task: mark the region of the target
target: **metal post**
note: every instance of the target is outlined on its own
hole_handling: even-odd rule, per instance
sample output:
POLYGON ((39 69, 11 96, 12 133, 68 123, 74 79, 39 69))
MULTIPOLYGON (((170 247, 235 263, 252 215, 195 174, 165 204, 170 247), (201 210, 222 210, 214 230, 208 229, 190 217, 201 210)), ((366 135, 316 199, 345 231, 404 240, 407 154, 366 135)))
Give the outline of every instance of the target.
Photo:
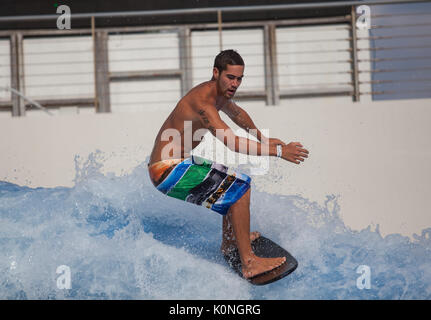
POLYGON ((97 84, 96 86, 97 81, 97 77, 96 58, 97 54, 96 53, 96 47, 95 28, 95 18, 93 15, 91 18, 91 33, 93 44, 93 63, 94 83, 94 107, 97 113, 98 107, 97 88, 97 84))
POLYGON ((268 28, 269 36, 269 43, 271 62, 272 85, 272 87, 273 95, 272 93, 273 99, 272 104, 274 105, 278 105, 279 103, 279 96, 278 73, 277 51, 276 42, 277 44, 276 37, 276 28, 275 24, 270 24, 268 28))
POLYGON ((218 28, 219 38, 219 50, 221 51, 223 50, 222 37, 222 11, 220 10, 218 10, 217 13, 218 28))
MULTIPOLYGON (((22 35, 18 33, 13 33, 10 38, 10 55, 11 77, 11 87, 18 92, 22 91, 21 90, 21 86, 23 83, 23 39, 22 35)), ((12 116, 25 116, 26 111, 25 108, 25 104, 20 96, 16 94, 11 89, 12 111, 12 116)))
POLYGON ((356 22, 356 10, 355 6, 352 6, 351 9, 351 33, 350 31, 352 41, 351 42, 352 72, 352 81, 354 85, 353 98, 354 101, 359 102, 360 100, 359 78, 358 57, 357 39, 356 22))
MULTIPOLYGON (((17 33, 18 39, 18 49, 19 61, 18 68, 19 84, 21 91, 22 94, 25 94, 25 82, 24 69, 25 71, 24 64, 24 48, 23 37, 22 33, 17 33)), ((25 102, 21 96, 21 104, 23 107, 22 115, 25 115, 26 110, 25 103, 25 102)))
POLYGON ((191 31, 189 27, 185 27, 180 29, 178 33, 179 39, 179 56, 180 60, 181 80, 181 93, 183 97, 192 87, 193 85, 192 64, 192 60, 191 37, 191 31))
POLYGON ((267 23, 264 27, 264 63, 265 83, 266 101, 266 105, 271 105, 273 100, 272 79, 271 57, 270 50, 270 45, 269 26, 267 23))
POLYGON ((276 28, 274 24, 266 24, 264 27, 264 49, 265 71, 265 80, 266 102, 267 105, 279 105, 278 70, 276 46, 276 28))
POLYGON ((95 58, 96 80, 96 91, 97 107, 96 111, 102 113, 106 113, 111 112, 110 97, 109 65, 108 54, 108 33, 105 31, 95 31, 95 48, 96 52, 95 58))

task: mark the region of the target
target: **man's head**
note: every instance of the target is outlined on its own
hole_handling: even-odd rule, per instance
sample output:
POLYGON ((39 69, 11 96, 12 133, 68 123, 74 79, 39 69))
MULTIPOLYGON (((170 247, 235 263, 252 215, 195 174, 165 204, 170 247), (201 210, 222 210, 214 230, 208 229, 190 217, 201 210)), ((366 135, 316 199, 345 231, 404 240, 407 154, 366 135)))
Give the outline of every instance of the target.
POLYGON ((236 51, 232 50, 224 50, 219 53, 216 57, 214 63, 212 80, 215 80, 217 83, 217 88, 219 93, 229 99, 233 97, 236 91, 240 85, 243 77, 244 67, 244 62, 242 58, 236 51))

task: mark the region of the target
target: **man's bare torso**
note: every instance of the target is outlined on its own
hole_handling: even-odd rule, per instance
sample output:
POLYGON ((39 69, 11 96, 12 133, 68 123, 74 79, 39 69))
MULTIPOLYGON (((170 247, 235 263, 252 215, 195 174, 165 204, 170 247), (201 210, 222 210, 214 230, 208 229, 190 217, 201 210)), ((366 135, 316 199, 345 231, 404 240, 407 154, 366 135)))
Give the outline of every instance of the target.
MULTIPOLYGON (((207 81, 195 87, 181 99, 163 124, 157 135, 150 158, 149 165, 161 160, 164 160, 162 152, 164 147, 168 144, 176 143, 171 140, 163 141, 168 139, 162 139, 162 135, 166 130, 173 129, 178 131, 181 137, 181 145, 176 145, 177 150, 181 150, 181 154, 180 158, 186 158, 194 148, 200 144, 201 140, 194 141, 190 144, 184 143, 185 131, 185 124, 187 121, 191 122, 191 132, 186 135, 193 137, 197 130, 205 128, 202 122, 202 110, 209 108, 214 108, 218 111, 225 107, 230 100, 222 96, 217 96, 216 81, 207 81)), ((168 156, 173 157, 172 153, 168 156)))

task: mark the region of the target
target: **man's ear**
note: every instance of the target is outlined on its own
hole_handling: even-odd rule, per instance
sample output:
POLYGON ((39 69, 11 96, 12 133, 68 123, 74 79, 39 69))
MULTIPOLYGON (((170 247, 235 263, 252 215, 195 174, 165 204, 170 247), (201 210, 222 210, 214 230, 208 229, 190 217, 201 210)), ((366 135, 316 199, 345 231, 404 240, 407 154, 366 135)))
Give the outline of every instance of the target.
POLYGON ((212 80, 217 80, 219 76, 219 71, 215 66, 213 69, 213 75, 212 80))

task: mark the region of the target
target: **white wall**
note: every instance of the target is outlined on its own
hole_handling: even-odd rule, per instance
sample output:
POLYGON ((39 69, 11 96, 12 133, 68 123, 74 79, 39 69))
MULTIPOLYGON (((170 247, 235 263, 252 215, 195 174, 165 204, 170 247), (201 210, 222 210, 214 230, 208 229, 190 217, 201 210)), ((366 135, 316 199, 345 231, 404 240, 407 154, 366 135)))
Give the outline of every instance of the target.
MULTIPOLYGON (((179 40, 177 32, 168 32, 164 33, 159 33, 110 35, 108 44, 109 48, 109 68, 111 72, 140 71, 152 70, 179 69, 179 40)), ((180 97, 181 89, 180 79, 165 79, 161 80, 130 81, 122 82, 112 82, 110 86, 111 94, 111 109, 113 113, 132 112, 146 110, 149 108, 161 108, 176 104, 180 97)))
POLYGON ((278 70, 280 86, 281 90, 297 89, 328 88, 333 88, 348 87, 344 83, 351 82, 351 74, 347 73, 351 68, 351 64, 347 61, 351 58, 348 50, 350 46, 349 42, 345 40, 349 37, 349 30, 344 26, 330 25, 328 26, 317 26, 277 28, 277 59, 279 66, 278 70))
MULTIPOLYGON (((241 86, 242 90, 247 91, 264 91, 264 64, 263 33, 262 29, 248 29, 246 30, 225 30, 222 34, 222 41, 223 49, 234 49, 241 54, 245 62, 246 66, 244 74, 244 80, 241 86)), ((218 31, 194 31, 192 34, 193 79, 195 85, 211 79, 214 60, 215 56, 220 52, 219 39, 219 35, 218 31)))
MULTIPOLYGON (((269 130, 270 136, 277 137, 287 142, 300 141, 310 152, 310 158, 299 166, 271 157, 268 174, 252 176, 256 188, 267 192, 287 194, 299 194, 322 205, 326 199, 326 195, 338 195, 341 214, 346 224, 356 230, 378 224, 383 235, 390 233, 400 233, 409 236, 431 226, 428 201, 431 196, 431 129, 428 121, 431 115, 431 100, 403 100, 397 101, 350 103, 328 103, 316 101, 312 103, 287 102, 280 106, 252 106, 241 104, 250 114, 259 128, 269 130)), ((72 186, 75 175, 75 156, 80 155, 80 162, 86 159, 90 153, 100 150, 103 164, 102 172, 113 172, 118 175, 127 173, 144 161, 151 151, 156 134, 170 109, 121 114, 67 115, 11 118, 0 120, 0 180, 33 187, 72 186)), ((223 115, 227 122, 232 123, 223 115)))
POLYGON ((91 37, 88 36, 84 37, 72 37, 32 38, 24 39, 24 73, 25 79, 23 89, 23 93, 35 100, 44 99, 76 98, 89 97, 94 96, 94 76, 93 51, 92 53, 93 42, 91 37))
MULTIPOLYGON (((301 141, 312 154, 305 163, 298 166, 273 158, 269 159, 269 171, 264 175, 255 175, 253 180, 259 190, 289 194, 300 194, 323 205, 327 195, 338 195, 342 215, 347 225, 358 230, 372 224, 379 224, 382 234, 398 232, 409 236, 431 226, 431 221, 426 200, 430 197, 431 165, 429 136, 430 100, 410 100, 371 102, 369 95, 363 95, 360 103, 353 103, 351 97, 304 98, 291 100, 283 99, 280 106, 265 106, 264 101, 240 102, 261 129, 269 129, 269 134, 287 141, 301 141), (283 175, 284 179, 278 180, 277 174, 283 175)), ((38 110, 27 111, 27 117, 11 118, 9 111, 0 114, 0 180, 34 187, 72 186, 75 175, 75 156, 79 155, 81 160, 97 150, 102 150, 103 172, 128 173, 149 155, 157 131, 180 97, 180 80, 166 80, 119 82, 111 83, 112 114, 94 114, 94 108, 65 107, 53 110, 57 116, 51 117, 38 110)), ((32 99, 93 96, 94 91, 92 41, 90 37, 76 37, 65 39, 56 37, 48 39, 25 39, 25 93, 32 99)), ((351 58, 347 52, 324 52, 330 50, 345 50, 348 30, 342 26, 315 26, 309 27, 277 29, 280 88, 338 86, 329 83, 342 83, 350 80, 350 75, 329 73, 349 70, 349 63, 325 63, 315 66, 317 61, 345 60, 351 58), (291 73, 314 73, 328 73, 327 76, 287 76, 291 73), (312 54, 293 53, 312 50, 312 54)), ((109 42, 110 71, 128 71, 179 68, 178 34, 168 32, 160 34, 110 35, 109 42)), ((241 90, 260 90, 264 88, 263 36, 262 29, 238 30, 223 30, 223 48, 236 48, 246 60, 246 71, 241 90)), ((193 79, 195 84, 210 78, 214 56, 220 51, 218 33, 214 31, 192 31, 193 79)), ((9 85, 9 45, 7 41, 0 41, 0 85, 9 85)), ((369 50, 360 50, 359 59, 369 59, 369 50)), ((369 81, 370 73, 360 73, 360 81, 369 81)), ((0 92, 0 100, 10 100, 10 93, 0 92)), ((359 40, 359 47, 367 49, 367 40, 359 40)), ((369 70, 369 62, 361 62, 361 70, 369 70)), ((370 85, 361 85, 361 91, 370 91, 370 85)))

